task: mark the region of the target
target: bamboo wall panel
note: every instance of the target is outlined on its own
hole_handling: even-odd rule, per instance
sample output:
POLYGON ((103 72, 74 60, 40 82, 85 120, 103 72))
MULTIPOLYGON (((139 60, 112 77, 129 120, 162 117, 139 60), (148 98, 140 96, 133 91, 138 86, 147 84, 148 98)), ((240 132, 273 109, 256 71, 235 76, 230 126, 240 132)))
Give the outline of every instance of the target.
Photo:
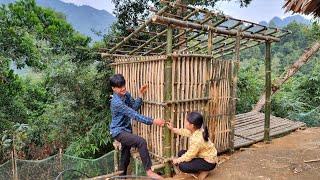
MULTIPOLYGON (((232 88, 232 61, 220 60, 214 60, 207 56, 201 56, 189 55, 184 54, 183 56, 172 56, 172 94, 170 102, 164 102, 164 63, 167 59, 167 56, 120 57, 116 58, 114 63, 115 73, 119 73, 123 74, 126 80, 127 90, 131 93, 133 97, 137 97, 139 88, 144 84, 148 84, 149 88, 144 97, 144 103, 141 109, 141 113, 147 116, 155 118, 164 118, 164 108, 166 103, 171 103, 172 112, 170 121, 178 128, 184 127, 187 114, 192 111, 197 111, 205 115, 206 123, 209 129, 210 137, 215 143, 219 152, 229 149, 230 122, 232 115, 230 110, 232 105, 230 95, 232 88)), ((163 129, 157 126, 148 126, 133 120, 133 131, 147 140, 148 144, 149 150, 154 157, 159 158, 163 157, 163 129)), ((188 148, 188 142, 187 138, 172 134, 172 139, 171 143, 172 155, 177 155, 177 151, 188 148)))
MULTIPOLYGON (((188 113, 193 111, 197 111, 203 114, 205 113, 207 102, 207 96, 205 92, 207 87, 208 78, 208 74, 207 65, 210 58, 184 55, 184 56, 173 57, 173 71, 172 78, 173 76, 172 93, 172 101, 175 102, 173 109, 174 113, 172 115, 173 124, 178 128, 184 128, 186 117, 188 113)), ((178 151, 183 149, 187 149, 188 143, 188 138, 176 135, 172 135, 172 151, 174 155, 177 155, 178 151)))
MULTIPOLYGON (((132 95, 135 99, 138 95, 139 88, 145 84, 149 85, 148 86, 148 90, 143 98, 144 102, 142 106, 140 111, 143 115, 154 118, 163 118, 164 108, 161 104, 164 99, 164 91, 164 61, 168 58, 165 56, 145 56, 143 57, 123 57, 115 59, 115 73, 123 74, 126 80, 126 88, 132 95)), ((136 121, 132 121, 133 127, 133 132, 138 135, 145 138, 148 144, 149 151, 156 156, 162 157, 163 155, 162 139, 163 133, 162 128, 155 126, 150 126, 140 123, 136 121)))
POLYGON ((208 111, 209 109, 208 118, 208 122, 209 122, 208 126, 210 130, 211 134, 211 139, 214 139, 215 144, 219 152, 226 150, 230 147, 229 137, 231 129, 232 111, 231 113, 232 107, 232 102, 231 93, 233 89, 232 82, 232 78, 233 74, 232 71, 233 61, 223 60, 213 60, 211 70, 210 76, 211 80, 210 86, 210 90, 209 92, 211 99, 208 104, 208 111))

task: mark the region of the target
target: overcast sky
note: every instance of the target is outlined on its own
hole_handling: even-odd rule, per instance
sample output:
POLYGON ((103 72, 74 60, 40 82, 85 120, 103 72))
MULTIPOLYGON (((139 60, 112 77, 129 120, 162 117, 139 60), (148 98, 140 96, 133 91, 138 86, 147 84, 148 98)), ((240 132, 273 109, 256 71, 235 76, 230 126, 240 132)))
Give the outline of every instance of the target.
MULTIPOLYGON (((282 8, 283 4, 284 4, 284 0, 252 0, 251 4, 246 8, 240 8, 236 0, 231 1, 233 2, 225 2, 219 3, 217 7, 221 10, 226 14, 236 18, 243 19, 255 22, 259 22, 264 20, 267 21, 271 20, 275 16, 283 18, 292 15, 291 13, 285 14, 282 8)), ((65 2, 70 2, 79 5, 88 5, 100 10, 102 9, 106 10, 111 13, 114 7, 111 0, 61 0, 65 2)), ((309 16, 305 18, 310 18, 309 16)))

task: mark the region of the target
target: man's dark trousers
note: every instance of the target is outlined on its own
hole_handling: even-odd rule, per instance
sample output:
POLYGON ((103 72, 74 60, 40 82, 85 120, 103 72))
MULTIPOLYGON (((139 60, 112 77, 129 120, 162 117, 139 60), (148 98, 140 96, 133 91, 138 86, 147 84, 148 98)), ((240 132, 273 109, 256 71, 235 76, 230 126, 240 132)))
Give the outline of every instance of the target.
POLYGON ((146 171, 151 169, 152 164, 147 147, 147 144, 145 139, 141 137, 125 131, 122 131, 120 134, 115 137, 116 140, 121 143, 121 155, 120 166, 120 170, 124 170, 123 175, 127 175, 127 168, 130 162, 131 155, 130 151, 131 147, 139 148, 138 149, 139 153, 143 164, 146 171))

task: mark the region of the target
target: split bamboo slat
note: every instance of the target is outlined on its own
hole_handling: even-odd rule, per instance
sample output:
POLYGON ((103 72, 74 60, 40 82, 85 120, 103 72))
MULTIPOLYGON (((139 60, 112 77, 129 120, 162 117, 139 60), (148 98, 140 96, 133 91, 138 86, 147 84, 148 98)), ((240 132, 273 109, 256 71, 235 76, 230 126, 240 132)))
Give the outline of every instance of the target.
MULTIPOLYGON (((188 113, 193 111, 197 111, 205 115, 206 119, 205 122, 209 129, 210 137, 216 145, 219 152, 229 149, 230 144, 229 140, 231 124, 229 120, 231 117, 230 109, 232 105, 230 96, 232 91, 232 61, 218 60, 213 60, 211 56, 204 56, 185 53, 179 54, 172 54, 172 66, 171 101, 165 101, 164 97, 165 81, 164 77, 165 69, 165 62, 169 57, 165 55, 157 56, 142 56, 128 57, 120 56, 115 58, 112 64, 116 73, 123 74, 126 80, 126 85, 127 89, 135 99, 138 95, 138 90, 143 84, 148 84, 148 90, 144 96, 144 102, 140 110, 143 115, 154 118, 164 118, 166 104, 170 103, 172 112, 170 121, 178 128, 184 128, 186 118, 188 113)), ((151 156, 157 159, 164 156, 164 133, 163 128, 156 126, 151 126, 145 125, 136 121, 132 121, 134 133, 146 139, 151 156)), ((173 155, 177 155, 178 151, 184 149, 188 149, 188 138, 171 134, 171 150, 173 155)))

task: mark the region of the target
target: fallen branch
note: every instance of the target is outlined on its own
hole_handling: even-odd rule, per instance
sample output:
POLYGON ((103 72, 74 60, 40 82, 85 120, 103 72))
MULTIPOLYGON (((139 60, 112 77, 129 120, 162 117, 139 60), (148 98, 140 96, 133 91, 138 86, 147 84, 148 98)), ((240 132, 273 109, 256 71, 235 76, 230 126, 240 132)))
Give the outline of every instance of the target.
POLYGON ((312 160, 304 161, 304 163, 307 163, 316 162, 320 161, 320 159, 314 159, 312 160))
POLYGON ((123 171, 118 171, 110 174, 99 176, 92 178, 86 180, 96 180, 104 178, 102 179, 108 179, 114 176, 117 176, 123 173, 123 171))

